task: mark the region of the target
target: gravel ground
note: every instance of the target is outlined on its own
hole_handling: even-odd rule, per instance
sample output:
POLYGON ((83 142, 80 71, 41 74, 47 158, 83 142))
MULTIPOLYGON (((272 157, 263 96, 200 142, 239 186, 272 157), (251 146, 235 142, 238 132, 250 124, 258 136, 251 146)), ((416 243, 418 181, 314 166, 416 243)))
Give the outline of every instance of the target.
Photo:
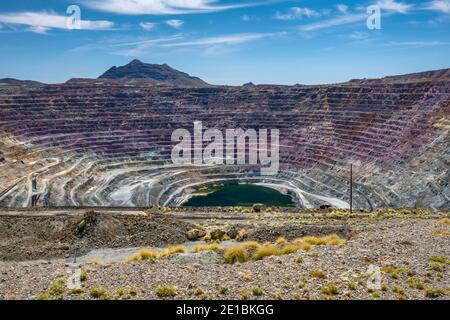
MULTIPOLYGON (((56 297, 68 299, 92 299, 96 288, 102 298, 162 299, 155 292, 159 286, 174 286, 176 296, 162 298, 189 299, 448 299, 450 295, 449 267, 448 262, 429 262, 430 257, 450 258, 449 234, 450 226, 437 225, 437 219, 423 218, 392 218, 388 219, 374 219, 352 224, 352 232, 345 244, 339 247, 325 246, 315 246, 311 251, 303 251, 288 255, 268 257, 260 261, 231 264, 225 264, 218 255, 211 263, 199 263, 198 258, 186 259, 190 254, 181 254, 182 258, 175 255, 150 262, 127 263, 123 262, 97 265, 89 264, 81 265, 87 276, 81 290, 73 291, 62 289, 56 297), (381 268, 381 285, 371 290, 367 283, 367 272, 370 265, 381 268), (446 231, 448 234, 435 234, 435 230, 446 231)), ((52 282, 61 277, 66 277, 66 263, 63 259, 50 261, 8 262, 0 263, 0 299, 35 299, 39 293, 48 292, 52 282)))

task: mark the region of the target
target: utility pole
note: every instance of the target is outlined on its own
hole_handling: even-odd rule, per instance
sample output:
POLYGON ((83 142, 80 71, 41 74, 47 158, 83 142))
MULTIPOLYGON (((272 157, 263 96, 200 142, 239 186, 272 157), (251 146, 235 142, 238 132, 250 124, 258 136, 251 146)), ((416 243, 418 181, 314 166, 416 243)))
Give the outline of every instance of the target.
POLYGON ((353 179, 352 164, 350 164, 350 214, 352 214, 353 204, 353 179))

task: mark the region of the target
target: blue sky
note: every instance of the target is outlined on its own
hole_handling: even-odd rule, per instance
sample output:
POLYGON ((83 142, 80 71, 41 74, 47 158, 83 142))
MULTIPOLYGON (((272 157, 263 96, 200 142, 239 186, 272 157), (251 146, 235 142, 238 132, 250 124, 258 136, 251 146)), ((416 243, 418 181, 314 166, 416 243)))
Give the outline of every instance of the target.
POLYGON ((450 0, 411 1, 387 0, 360 1, 280 0, 267 1, 253 0, 76 0, 17 0, 0 2, 0 77, 36 80, 49 83, 63 82, 73 77, 97 77, 111 66, 123 65, 136 58, 149 63, 165 63, 215 84, 239 85, 248 82, 286 84, 315 84, 340 82, 355 78, 377 77, 450 67, 450 0), (367 8, 376 4, 381 11, 381 29, 370 30, 367 26, 367 8), (78 29, 67 29, 67 7, 74 4, 81 8, 81 23, 78 29))

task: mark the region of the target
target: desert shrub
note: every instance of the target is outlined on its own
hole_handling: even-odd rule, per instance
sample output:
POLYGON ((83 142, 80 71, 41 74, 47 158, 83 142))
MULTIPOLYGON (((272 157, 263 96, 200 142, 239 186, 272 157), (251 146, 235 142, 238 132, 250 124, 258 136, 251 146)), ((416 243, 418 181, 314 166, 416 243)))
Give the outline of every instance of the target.
POLYGON ((444 264, 450 264, 450 261, 447 259, 443 257, 438 256, 434 256, 427 259, 431 262, 434 262, 444 264))
POLYGON ((241 299, 243 300, 247 300, 251 297, 250 296, 248 291, 244 289, 243 291, 242 289, 241 295, 241 299))
POLYGON ((372 293, 372 297, 377 298, 379 298, 381 295, 379 291, 373 291, 372 293))
POLYGON ((283 300, 284 298, 282 294, 282 293, 279 292, 275 294, 274 299, 277 300, 283 300))
POLYGON ((264 245, 257 248, 253 256, 253 259, 256 260, 261 260, 266 257, 274 255, 279 255, 281 254, 281 250, 277 247, 273 245, 264 245))
POLYGON ((247 242, 243 242, 242 245, 244 248, 251 249, 256 249, 261 245, 256 241, 245 241, 247 242))
POLYGON ((252 281, 253 278, 251 274, 241 274, 240 276, 241 280, 245 282, 249 282, 252 281))
POLYGON ((310 244, 306 243, 303 243, 299 245, 299 250, 306 251, 307 251, 311 250, 312 246, 310 244))
POLYGON ((218 290, 220 294, 226 294, 228 291, 228 287, 224 285, 220 285, 222 286, 219 286, 218 290))
POLYGON ((169 256, 176 253, 186 253, 187 251, 187 250, 184 246, 178 245, 176 246, 169 246, 164 249, 160 252, 158 256, 160 257, 164 257, 169 256))
POLYGON ((89 260, 88 263, 88 264, 95 265, 101 265, 102 263, 103 262, 99 259, 94 258, 94 259, 89 260))
POLYGON ((326 277, 325 273, 319 270, 314 270, 309 273, 310 276, 314 278, 322 279, 326 278, 326 277))
POLYGON ((209 244, 199 244, 194 246, 193 250, 194 252, 209 251, 216 251, 221 249, 221 247, 219 244, 215 243, 211 243, 209 244))
POLYGON ((403 295, 404 293, 404 289, 403 289, 399 287, 394 287, 393 286, 392 291, 398 294, 403 295))
POLYGON ((321 292, 327 295, 338 295, 339 293, 339 289, 336 285, 330 284, 325 286, 324 285, 321 289, 321 292))
POLYGON ((335 234, 333 234, 325 237, 326 243, 326 245, 335 246, 340 246, 344 244, 345 242, 345 240, 344 240, 337 235, 335 234))
POLYGON ((293 244, 287 244, 280 249, 282 255, 283 254, 291 254, 296 252, 301 249, 301 245, 293 244))
POLYGON ((437 235, 450 235, 450 232, 445 230, 434 230, 433 229, 432 234, 437 235))
POLYGON ((387 267, 382 267, 380 271, 381 271, 387 274, 393 279, 399 279, 401 274, 407 274, 411 275, 412 272, 406 269, 399 268, 399 269, 389 266, 385 266, 387 267))
POLYGON ((158 252, 155 251, 147 248, 142 248, 135 253, 129 257, 127 258, 127 262, 147 261, 154 261, 159 256, 158 252))
POLYGON ((69 290, 70 294, 74 294, 74 295, 83 293, 85 291, 81 288, 73 288, 75 289, 71 289, 69 290))
POLYGON ((118 298, 131 299, 137 296, 138 294, 138 288, 134 286, 128 286, 126 287, 122 287, 117 289, 116 291, 116 295, 118 298))
POLYGON ((176 288, 174 286, 168 285, 160 285, 162 286, 158 286, 155 290, 155 294, 159 297, 163 297, 161 298, 168 297, 175 297, 177 294, 176 288))
POLYGON ((326 244, 326 240, 325 237, 318 237, 312 236, 309 236, 302 238, 302 242, 312 245, 324 245, 326 244))
POLYGON ((196 288, 194 292, 195 297, 196 296, 200 296, 205 295, 205 293, 203 289, 201 288, 196 288))
POLYGON ((255 286, 252 288, 252 292, 254 296, 259 296, 263 295, 263 291, 259 286, 255 286))
POLYGON ((223 255, 223 257, 226 263, 244 262, 248 261, 248 255, 247 251, 244 247, 240 246, 234 246, 226 249, 223 255))
POLYGON ((283 245, 283 244, 287 243, 287 241, 284 237, 280 237, 274 242, 279 245, 283 245))
POLYGON ((425 296, 429 298, 436 298, 442 296, 444 296, 446 294, 445 291, 439 289, 429 288, 425 290, 425 296))
POLYGON ((442 272, 444 269, 442 265, 442 264, 434 262, 430 262, 432 263, 429 263, 429 267, 435 271, 440 272, 442 272))
POLYGON ((80 281, 84 282, 85 281, 87 280, 88 276, 88 272, 84 269, 82 269, 80 275, 80 281))
POLYGON ((44 292, 42 293, 41 293, 36 296, 36 300, 51 300, 52 298, 52 297, 49 293, 45 292, 44 292))
POLYGON ((410 287, 413 288, 421 290, 425 289, 424 288, 424 286, 421 280, 417 278, 411 277, 406 280, 410 287))
POLYGON ((90 296, 96 299, 107 299, 108 297, 108 291, 103 286, 99 285, 94 285, 90 290, 90 296))
POLYGON ((437 222, 438 225, 443 226, 450 226, 450 218, 441 218, 443 219, 439 219, 437 222))
POLYGON ((344 240, 337 235, 336 234, 332 234, 330 235, 321 237, 313 236, 309 236, 301 238, 298 238, 293 241, 294 244, 302 244, 310 246, 324 245, 335 246, 339 246, 345 243, 345 240, 344 240))
POLYGON ((48 291, 49 294, 53 296, 56 296, 64 294, 66 287, 66 283, 65 279, 61 278, 59 278, 50 284, 48 291))

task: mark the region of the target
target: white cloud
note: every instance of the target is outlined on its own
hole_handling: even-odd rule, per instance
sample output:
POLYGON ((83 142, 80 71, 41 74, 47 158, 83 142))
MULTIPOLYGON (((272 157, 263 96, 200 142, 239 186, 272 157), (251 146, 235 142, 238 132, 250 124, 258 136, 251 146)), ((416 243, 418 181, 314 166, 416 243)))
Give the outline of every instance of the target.
POLYGON ((171 19, 173 20, 169 20, 165 21, 166 24, 173 28, 178 29, 182 27, 184 23, 184 21, 175 19, 171 19))
MULTIPOLYGON (((41 33, 45 33, 51 29, 67 29, 67 22, 70 17, 63 15, 58 15, 54 13, 40 12, 22 12, 20 13, 14 13, 0 14, 0 22, 8 24, 13 24, 29 26, 28 30, 32 32, 41 33)), ((80 30, 102 30, 111 29, 114 24, 109 21, 97 21, 81 20, 80 30)))
POLYGON ((248 15, 244 15, 241 17, 242 21, 243 21, 247 22, 252 20, 252 17, 248 15))
POLYGON ((368 15, 364 14, 354 14, 352 15, 345 15, 330 19, 314 23, 302 25, 298 27, 298 30, 302 32, 314 31, 328 28, 341 25, 350 24, 366 20, 368 15))
POLYGON ((220 11, 237 8, 248 7, 262 4, 257 2, 249 4, 218 5, 218 0, 82 0, 82 3, 86 6, 97 10, 116 13, 118 14, 139 15, 149 14, 156 15, 179 14, 200 13, 220 11))
POLYGON ((310 18, 311 17, 318 17, 322 15, 318 12, 312 9, 308 8, 296 7, 292 7, 285 13, 283 13, 277 12, 274 18, 280 20, 293 20, 300 19, 304 17, 310 18))
POLYGON ((124 56, 137 57, 143 55, 151 48, 153 52, 158 48, 165 48, 165 53, 168 48, 194 47, 203 48, 203 55, 213 55, 227 53, 236 50, 236 45, 259 40, 266 38, 273 38, 285 35, 284 31, 279 33, 253 33, 243 34, 221 35, 214 37, 208 37, 188 40, 184 39, 182 35, 175 35, 170 37, 143 39, 139 39, 135 41, 121 41, 97 43, 93 44, 88 47, 85 46, 73 49, 74 52, 83 52, 86 50, 98 50, 107 51, 111 54, 124 56))
POLYGON ((344 4, 339 4, 335 7, 337 7, 338 11, 344 14, 347 14, 348 12, 348 6, 344 4))
POLYGON ((42 26, 31 26, 27 29, 31 32, 41 34, 47 34, 47 31, 51 29, 50 28, 42 26))
POLYGON ((377 2, 377 5, 382 9, 399 13, 407 13, 412 7, 411 5, 401 2, 397 2, 394 0, 381 0, 377 2))
POLYGON ((429 2, 426 7, 427 9, 441 12, 446 13, 450 13, 450 0, 436 0, 429 2))
POLYGON ((146 22, 142 22, 138 25, 143 29, 149 31, 155 29, 155 28, 158 24, 159 23, 146 22))
POLYGON ((181 36, 175 35, 175 36, 159 38, 154 38, 135 41, 127 42, 122 42, 111 44, 103 44, 96 49, 108 50, 111 54, 130 57, 135 57, 140 56, 146 52, 149 48, 161 46, 162 44, 175 41, 181 39, 181 36))
POLYGON ((199 46, 222 45, 233 45, 240 44, 265 38, 280 36, 285 33, 249 33, 247 34, 237 34, 203 38, 187 41, 179 42, 164 44, 161 46, 168 47, 191 46, 199 46))

